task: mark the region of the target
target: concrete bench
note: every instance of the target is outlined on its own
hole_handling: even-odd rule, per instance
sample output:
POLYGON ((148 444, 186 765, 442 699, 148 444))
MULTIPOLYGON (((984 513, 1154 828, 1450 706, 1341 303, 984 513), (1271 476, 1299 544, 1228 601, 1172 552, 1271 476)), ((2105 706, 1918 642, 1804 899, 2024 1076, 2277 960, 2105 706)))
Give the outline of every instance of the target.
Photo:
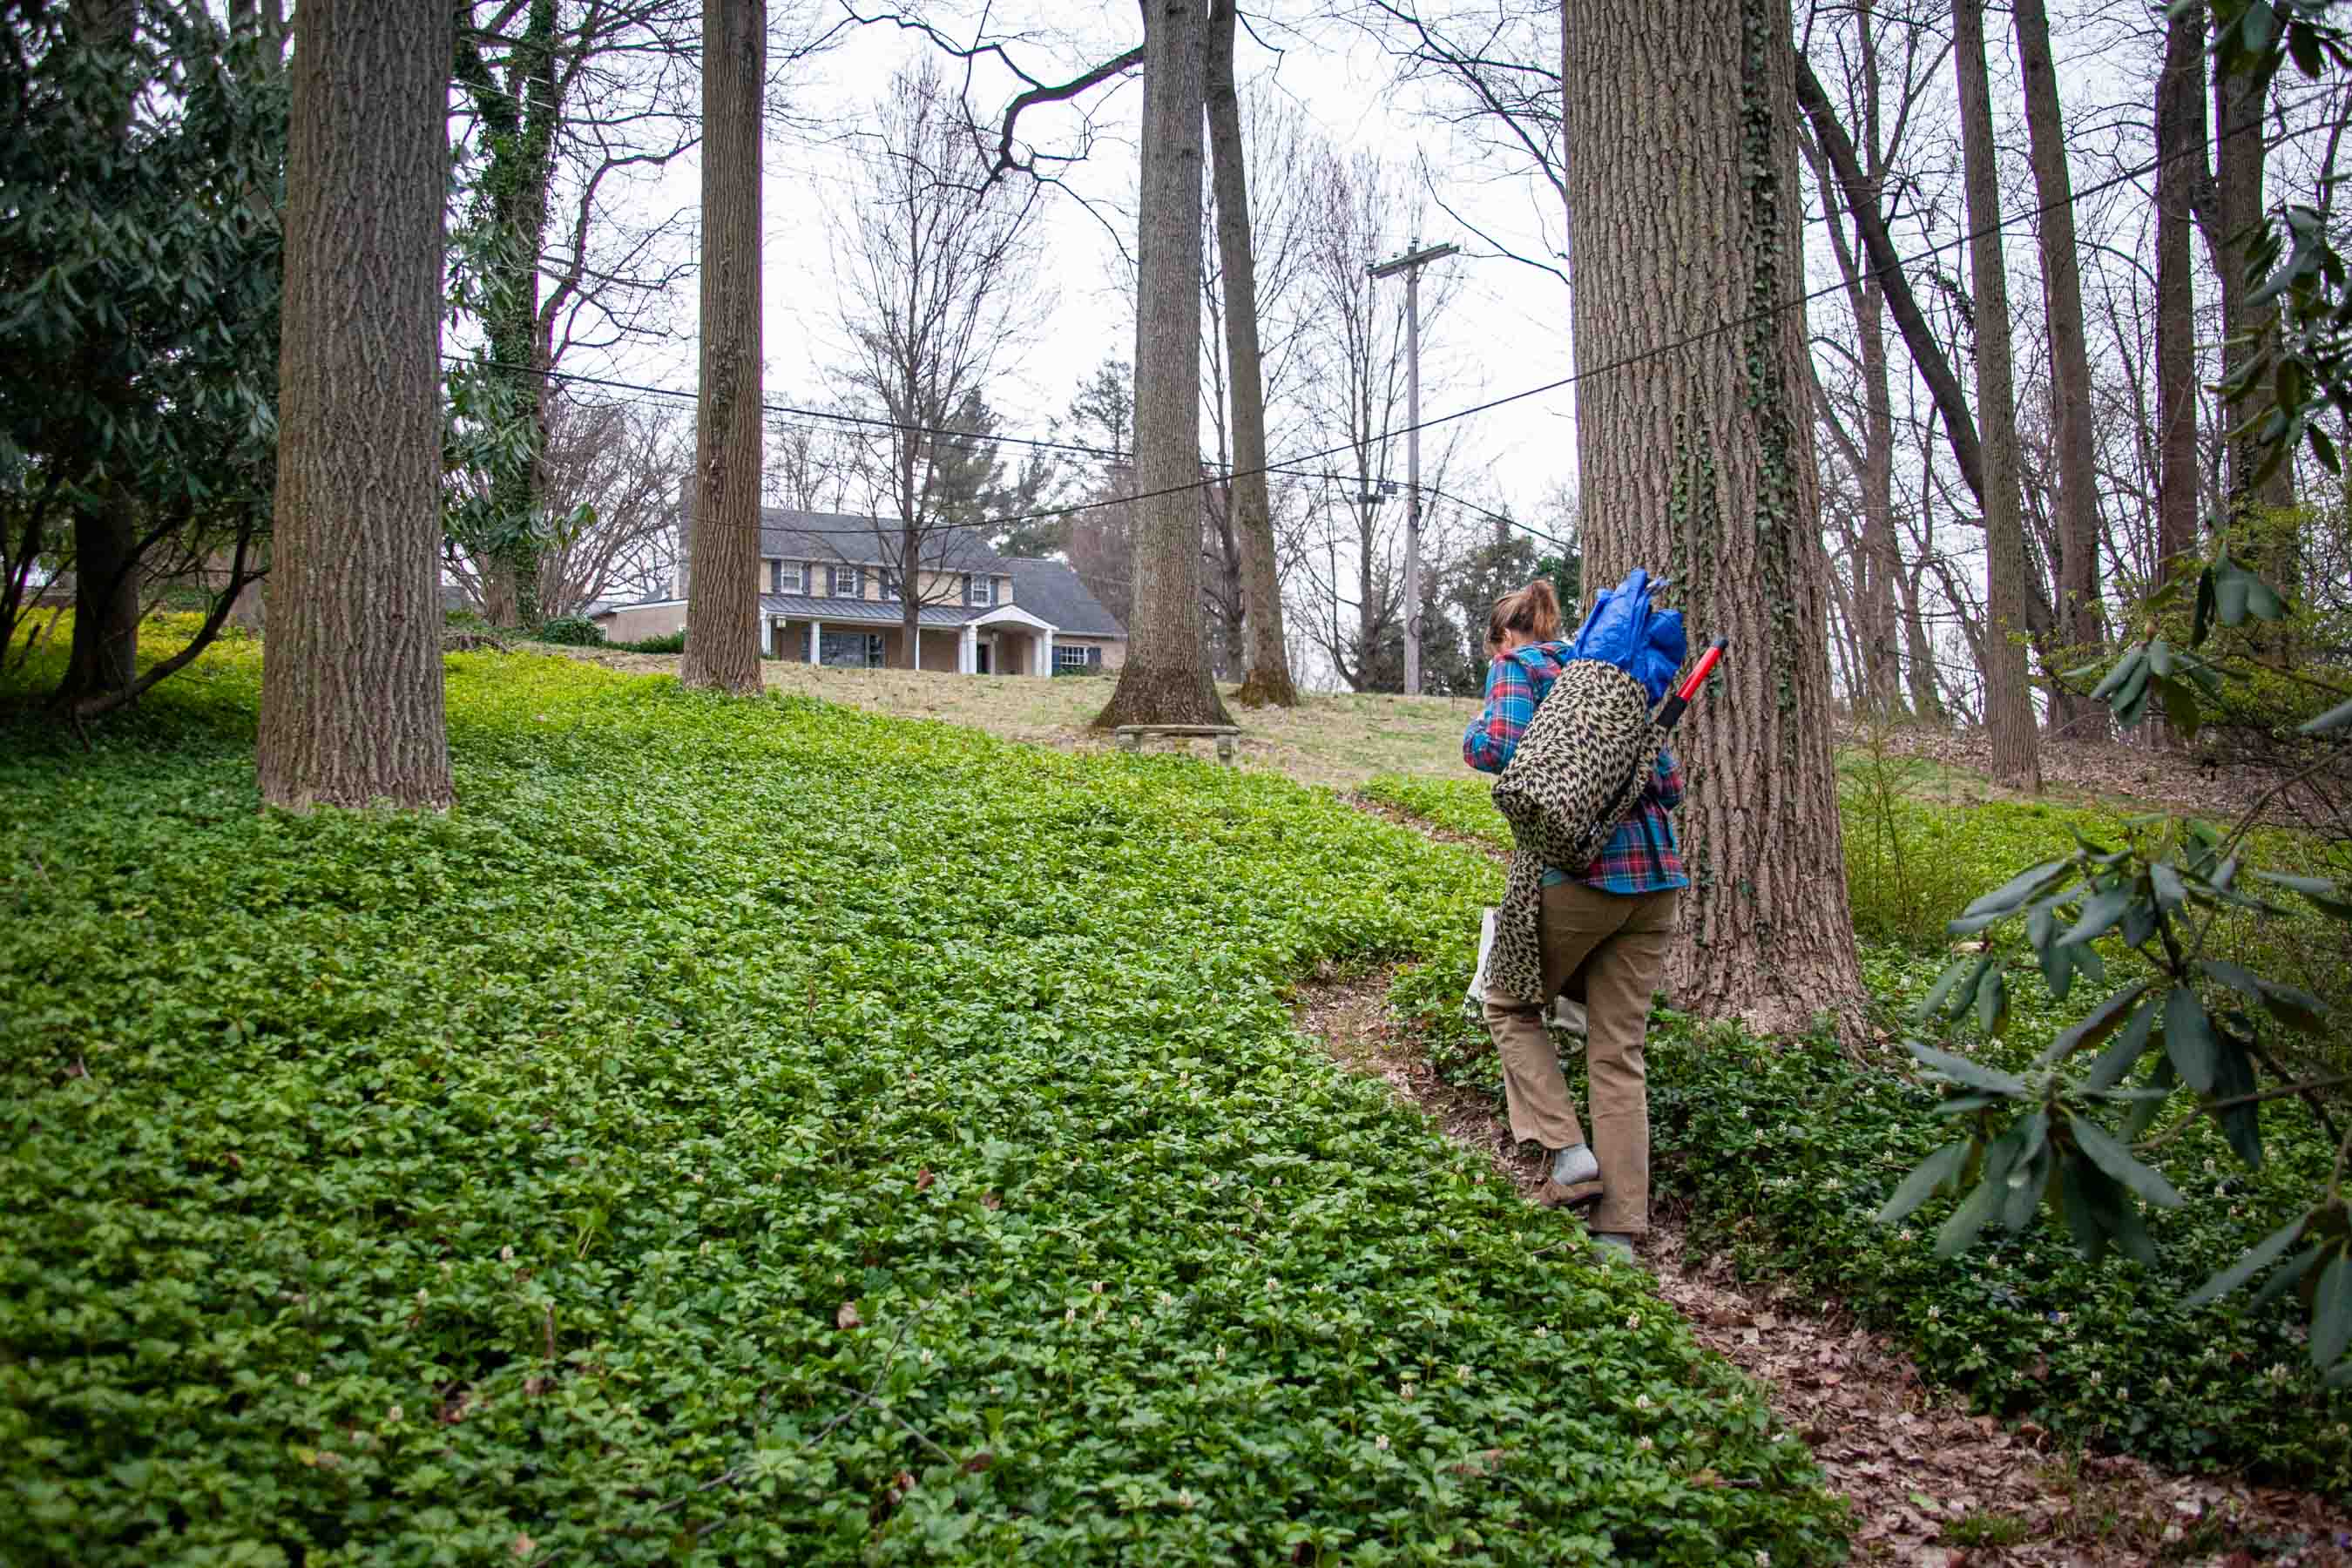
POLYGON ((1219 762, 1229 764, 1234 761, 1234 739, 1241 731, 1238 726, 1179 724, 1129 724, 1116 727, 1114 732, 1118 744, 1124 750, 1137 752, 1147 736, 1170 736, 1186 739, 1214 738, 1219 762))

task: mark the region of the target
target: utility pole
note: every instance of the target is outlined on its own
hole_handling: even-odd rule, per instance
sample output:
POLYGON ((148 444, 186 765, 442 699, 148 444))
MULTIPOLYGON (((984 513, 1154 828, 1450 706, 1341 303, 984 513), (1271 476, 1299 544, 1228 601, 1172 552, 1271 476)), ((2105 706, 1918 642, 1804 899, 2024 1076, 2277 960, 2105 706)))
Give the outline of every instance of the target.
POLYGON ((1405 695, 1420 695, 1420 651, 1421 630, 1420 538, 1421 521, 1418 321, 1418 274, 1422 266, 1457 253, 1458 246, 1449 243, 1422 248, 1416 239, 1406 254, 1368 268, 1375 280, 1402 272, 1406 278, 1408 330, 1408 478, 1409 501, 1406 531, 1405 626, 1403 654, 1405 695))

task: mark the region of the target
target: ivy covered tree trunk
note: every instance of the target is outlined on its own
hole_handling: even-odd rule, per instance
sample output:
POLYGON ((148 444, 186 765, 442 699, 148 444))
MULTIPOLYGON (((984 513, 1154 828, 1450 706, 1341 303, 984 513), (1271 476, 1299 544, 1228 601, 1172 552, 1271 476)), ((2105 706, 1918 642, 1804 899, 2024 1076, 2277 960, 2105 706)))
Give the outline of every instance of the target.
POLYGON ((485 605, 494 624, 531 626, 541 618, 539 521, 547 435, 547 367, 540 323, 540 279, 559 117, 557 0, 531 0, 503 84, 496 79, 469 39, 459 42, 457 76, 467 89, 486 132, 488 163, 478 196, 479 216, 488 237, 482 318, 492 377, 505 388, 504 404, 518 423, 518 437, 490 473, 489 500, 499 533, 489 542, 485 605))
MULTIPOLYGON (((2099 554, 2102 530, 2098 513, 2092 393, 2069 165, 2044 0, 2017 0, 2013 13, 2039 213, 2037 217, 2051 362, 2053 444, 2055 448, 2058 555, 2054 569, 2057 624, 2066 666, 2081 662, 2073 650, 2099 647, 2106 637, 2099 554)), ((2062 693, 2053 696, 2053 717, 2075 738, 2098 738, 2107 731, 2103 711, 2078 698, 2062 693)))
POLYGON ((1252 223, 1234 55, 1236 32, 1235 0, 1220 0, 1212 12, 1206 59, 1208 126, 1221 265, 1234 438, 1234 474, 1227 494, 1228 525, 1239 543, 1239 581, 1231 581, 1236 563, 1227 551, 1227 605, 1243 605, 1246 629, 1238 661, 1246 672, 1238 700, 1247 706, 1296 706, 1298 698, 1289 672, 1267 483, 1265 398, 1252 223))
POLYGON ((445 718, 438 588, 442 416, 437 358, 446 160, 446 116, 453 15, 446 0, 303 0, 297 12, 288 174, 274 558, 257 752, 262 799, 301 810, 315 804, 442 807, 453 798, 445 718))
POLYGON ((1225 723, 1229 721, 1208 667, 1203 625, 1200 519, 1199 379, 1200 375, 1202 195, 1207 26, 1194 0, 1148 0, 1139 221, 1139 285, 1136 430, 1139 478, 1134 602, 1128 657, 1108 705, 1093 721, 1100 729, 1132 723, 1225 723))
POLYGON ((1820 544, 1801 274, 1802 201, 1796 173, 1795 59, 1788 6, 1769 0, 1580 0, 1563 7, 1563 121, 1579 387, 1578 437, 1583 493, 1607 500, 1587 510, 1585 583, 1610 584, 1636 564, 1674 579, 1695 636, 1732 639, 1722 674, 1677 731, 1690 786, 1678 818, 1692 880, 1669 980, 1677 1006, 1775 1034, 1803 1029, 1819 1012, 1858 1019, 1861 985, 1844 880, 1830 741, 1832 701, 1827 659, 1828 565, 1820 544))
POLYGON ((2021 512, 2019 448, 2013 384, 2011 317, 2006 284, 1998 173, 1990 104, 1982 0, 1954 0, 1954 55, 1959 108, 1975 324, 1979 416, 1984 457, 1983 526, 1988 559, 1987 631, 1985 640, 1985 723, 1990 744, 1990 771, 1998 782, 2032 794, 2041 790, 2034 709, 2021 636, 2027 628, 2029 563, 2021 512))
POLYGON ((761 413, 761 145, 766 26, 765 0, 704 0, 701 326, 696 485, 686 648, 679 675, 683 685, 751 693, 759 690, 758 579, 761 473, 763 431, 761 413))

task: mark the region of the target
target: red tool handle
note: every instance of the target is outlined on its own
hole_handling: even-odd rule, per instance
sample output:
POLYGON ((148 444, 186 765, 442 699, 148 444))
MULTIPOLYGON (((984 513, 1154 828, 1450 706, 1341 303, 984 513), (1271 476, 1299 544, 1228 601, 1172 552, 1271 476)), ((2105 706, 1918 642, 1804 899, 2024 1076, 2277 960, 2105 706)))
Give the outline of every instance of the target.
POLYGON ((1671 731, 1685 709, 1717 665, 1727 647, 1727 638, 1718 637, 1709 645, 1688 677, 1661 706, 1655 721, 1661 729, 1671 731))

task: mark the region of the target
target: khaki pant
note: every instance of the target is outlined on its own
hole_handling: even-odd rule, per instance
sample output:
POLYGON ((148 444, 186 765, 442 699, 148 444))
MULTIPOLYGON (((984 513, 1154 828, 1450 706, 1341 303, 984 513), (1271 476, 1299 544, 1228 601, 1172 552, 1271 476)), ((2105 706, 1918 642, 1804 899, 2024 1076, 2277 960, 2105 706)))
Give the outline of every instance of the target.
POLYGON ((1648 1229, 1649 1135, 1643 1047, 1647 1016, 1675 927, 1676 896, 1674 890, 1635 896, 1613 895, 1571 881, 1544 888, 1541 929, 1544 998, 1533 1005, 1490 993, 1483 1012, 1501 1059, 1510 1125, 1515 1137, 1554 1150, 1589 1141, 1605 1190, 1589 1224, 1594 1231, 1641 1234, 1648 1229), (1589 1140, 1580 1123, 1551 1039, 1538 1010, 1580 972, 1589 1016, 1587 1055, 1593 1129, 1589 1140))

